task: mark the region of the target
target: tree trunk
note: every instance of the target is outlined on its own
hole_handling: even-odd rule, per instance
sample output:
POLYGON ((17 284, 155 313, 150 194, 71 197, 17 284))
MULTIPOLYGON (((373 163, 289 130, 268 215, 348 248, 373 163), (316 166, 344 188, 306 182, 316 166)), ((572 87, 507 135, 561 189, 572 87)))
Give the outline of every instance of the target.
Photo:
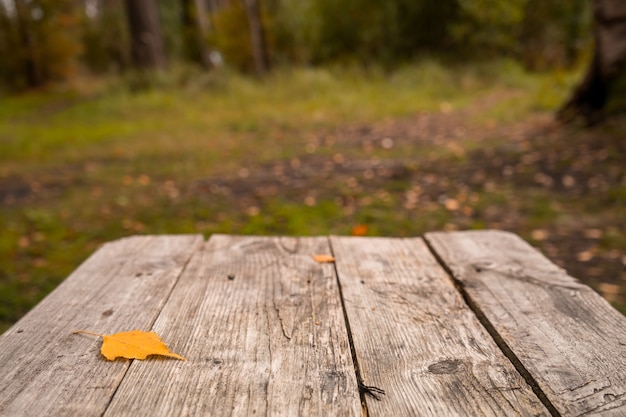
POLYGON ((21 45, 23 56, 23 67, 26 77, 26 81, 29 87, 35 87, 40 86, 45 82, 40 60, 38 58, 36 41, 32 29, 32 20, 30 6, 23 0, 16 0, 14 2, 21 45))
POLYGON ((157 5, 156 0, 126 0, 126 4, 127 14, 131 38, 131 55, 134 66, 139 69, 152 70, 164 69, 166 63, 162 36, 157 5))
POLYGON ((265 37, 264 29, 262 21, 259 0, 243 0, 244 5, 247 13, 250 30, 252 50, 256 73, 262 75, 269 71, 270 66, 265 37))
POLYGON ((189 58, 207 68, 212 67, 210 55, 210 50, 207 43, 207 39, 210 28, 209 22, 207 18, 207 8, 204 0, 182 0, 182 19, 184 34, 185 48, 189 58))
POLYGON ((130 32, 124 18, 125 0, 100 0, 100 24, 101 36, 106 37, 102 34, 112 31, 119 31, 119 35, 114 39, 108 38, 104 40, 105 49, 111 69, 123 72, 131 68, 133 64, 131 54, 131 47, 130 32))
POLYGON ((610 100, 616 96, 614 89, 619 80, 626 80, 626 0, 592 0, 594 23, 594 55, 584 80, 576 89, 571 97, 559 111, 557 117, 564 121, 569 121, 580 116, 584 117, 588 124, 595 124, 603 119, 604 111, 610 100))

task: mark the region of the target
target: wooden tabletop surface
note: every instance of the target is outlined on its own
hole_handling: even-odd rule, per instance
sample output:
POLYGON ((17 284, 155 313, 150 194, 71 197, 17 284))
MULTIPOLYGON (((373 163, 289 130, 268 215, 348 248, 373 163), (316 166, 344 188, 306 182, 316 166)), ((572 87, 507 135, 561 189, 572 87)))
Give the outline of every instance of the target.
POLYGON ((0 337, 0 416, 424 416, 626 416, 626 319, 593 291, 565 273, 516 235, 495 231, 429 233, 422 238, 312 237, 272 237, 213 235, 207 242, 199 235, 136 236, 105 244, 25 317, 0 337), (172 350, 188 359, 184 361, 154 356, 144 360, 106 360, 100 353, 101 339, 73 333, 76 329, 108 334, 137 329, 156 332, 172 350), (318 263, 313 255, 334 255, 335 263, 318 263))

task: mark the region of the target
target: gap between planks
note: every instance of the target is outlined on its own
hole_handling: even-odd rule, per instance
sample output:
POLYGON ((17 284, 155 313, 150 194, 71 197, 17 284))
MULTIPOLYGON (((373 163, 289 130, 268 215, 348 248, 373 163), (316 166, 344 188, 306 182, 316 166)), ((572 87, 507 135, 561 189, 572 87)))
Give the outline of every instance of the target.
POLYGON ((374 382, 389 391, 381 403, 367 399, 368 411, 382 415, 550 415, 523 378, 498 347, 463 299, 422 239, 364 238, 331 236, 334 253, 337 257, 336 267, 357 357, 360 377, 374 382), (431 302, 431 294, 441 294, 443 298, 431 302), (461 326, 467 330, 459 333, 454 326, 461 326), (402 292, 399 298, 394 296, 398 290, 402 292), (437 366, 442 366, 442 372, 436 372, 437 366), (454 369, 445 368, 451 362, 454 369), (462 358, 457 361, 449 358, 462 358))
POLYGON ((517 235, 505 231, 486 230, 476 231, 427 233, 426 237, 447 265, 454 277, 462 283, 466 291, 538 383, 551 402, 563 416, 602 415, 626 416, 626 318, 591 288, 576 280, 517 235))
MULTIPOLYGON (((376 387, 370 387, 364 384, 360 370, 351 328, 342 288, 341 282, 339 278, 339 273, 335 262, 333 265, 335 276, 345 324, 353 365, 358 387, 359 395, 364 417, 370 417, 368 406, 367 408, 366 394, 371 395, 374 399, 379 400, 379 398, 372 390, 381 394, 384 396, 385 392, 376 387)), ((327 239, 332 256, 335 257, 335 253, 330 236, 327 239)))
MULTIPOLYGON (((192 248, 191 253, 184 262, 180 271, 176 277, 173 284, 163 302, 163 306, 167 305, 167 304, 171 297, 174 290, 178 285, 181 278, 186 271, 193 257, 194 252, 199 250, 196 248, 192 248)), ((120 379, 120 382, 115 388, 113 392, 105 406, 101 415, 104 416, 106 412, 109 408, 119 391, 122 384, 120 383, 124 380, 130 369, 130 365, 134 360, 131 359, 129 362, 129 366, 127 366, 120 379)), ((152 321, 149 326, 151 331, 155 331, 154 327, 156 323, 163 311, 162 309, 153 317, 152 321)), ((202 236, 203 244, 206 244, 208 240, 202 236)))
MULTIPOLYGON (((135 411, 147 416, 150 408, 164 410, 168 407, 184 407, 190 413, 213 410, 215 415, 240 415, 244 408, 251 414, 254 410, 272 414, 272 410, 282 415, 324 415, 362 415, 353 364, 349 363, 350 351, 333 266, 314 264, 310 256, 315 253, 327 253, 330 249, 327 237, 301 239, 294 237, 282 242, 280 237, 212 235, 198 256, 194 256, 153 327, 167 340, 179 340, 184 334, 186 342, 179 344, 183 352, 185 346, 196 345, 197 352, 188 349, 187 363, 165 363, 163 367, 133 366, 124 379, 114 400, 105 415, 128 415, 135 411), (333 364, 335 386, 316 385, 313 397, 302 403, 284 403, 284 397, 278 395, 280 387, 286 384, 269 375, 300 372, 299 362, 310 364, 305 369, 311 381, 328 375, 320 364, 333 364), (285 315, 301 304, 291 304, 288 288, 282 290, 282 285, 292 286, 302 301, 311 300, 306 315, 317 314, 330 324, 327 330, 315 331, 315 345, 328 338, 330 349, 305 350, 307 329, 316 325, 313 319, 284 323, 281 308, 288 308, 285 315), (256 332, 261 343, 255 351, 247 352, 239 347, 249 342, 248 336, 256 332), (168 381, 168 386, 146 387, 139 383, 147 378, 168 381), (206 338, 211 332, 224 335, 223 345, 233 347, 225 351, 222 345, 206 338), (222 318, 231 317, 242 325, 233 328, 222 318), (259 376, 251 390, 245 381, 255 375, 259 376), (238 387, 247 390, 244 396, 232 396, 238 387), (178 398, 175 391, 191 393, 184 398, 178 398), (335 324, 340 325, 342 334, 334 332, 335 324), (293 282, 289 278, 294 274, 302 279, 293 282), (222 385, 211 382, 214 377, 221 379, 222 385), (327 408, 329 398, 334 402, 331 410, 327 408), (315 292, 315 299, 307 295, 310 290, 315 292), (288 281, 275 281, 280 275, 288 281), (220 360, 200 362, 202 358, 220 360), (261 315, 258 320, 254 314, 257 310, 261 315), (282 355, 284 360, 272 360, 282 355), (275 307, 280 300, 281 310, 275 307), (242 299, 247 294, 253 298, 242 299)), ((304 380, 292 386, 292 390, 308 389, 311 383, 304 380)))
POLYGON ((428 238, 424 237, 424 241, 432 254, 440 265, 448 275, 465 302, 475 315, 481 324, 489 334, 497 345, 530 387, 538 398, 550 413, 554 417, 561 417, 561 413, 556 408, 548 398, 544 391, 540 387, 538 383, 514 352, 500 335, 493 324, 489 320, 479 306, 472 299, 465 289, 463 283, 455 278, 449 266, 445 262, 433 246, 428 238))

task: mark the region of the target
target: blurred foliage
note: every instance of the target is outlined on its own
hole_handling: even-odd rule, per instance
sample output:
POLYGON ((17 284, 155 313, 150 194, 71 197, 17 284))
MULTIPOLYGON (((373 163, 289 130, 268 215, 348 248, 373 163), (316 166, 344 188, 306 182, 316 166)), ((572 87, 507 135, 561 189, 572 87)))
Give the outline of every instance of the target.
POLYGON ((556 67, 569 67, 575 64, 590 46, 591 40, 588 36, 591 28, 591 16, 587 0, 571 0, 567 2, 556 0, 527 0, 524 9, 524 17, 521 28, 522 47, 520 53, 521 60, 530 69, 543 70, 556 67))
POLYGON ((547 69, 569 67, 575 64, 590 44, 590 18, 587 0, 574 0, 570 2, 555 0, 443 0, 436 2, 424 0, 392 0, 384 2, 369 0, 348 0, 341 2, 329 0, 279 0, 280 7, 275 7, 278 24, 272 32, 280 39, 290 39, 284 43, 291 48, 292 55, 308 63, 324 63, 330 61, 388 64, 395 65, 425 54, 468 59, 487 59, 504 56, 519 60, 531 69, 547 69))
POLYGON ((607 110, 608 113, 622 113, 626 112, 626 62, 624 62, 616 69, 616 73, 621 75, 612 80, 612 84, 611 86, 613 91, 612 98, 609 102, 607 110))
POLYGON ((404 60, 414 57, 417 52, 434 52, 448 46, 451 40, 448 34, 448 26, 455 16, 455 7, 454 0, 446 0, 435 2, 400 0, 381 2, 369 0, 348 0, 340 3, 330 0, 315 1, 312 10, 313 14, 318 16, 311 44, 313 62, 336 60, 356 59, 362 63, 381 62, 385 64, 404 60))
POLYGON ((519 53, 521 45, 519 41, 521 33, 521 26, 524 19, 524 7, 528 0, 509 0, 505 1, 495 0, 457 0, 460 11, 460 18, 453 26, 454 37, 459 42, 464 42, 470 51, 477 52, 482 55, 504 52, 508 55, 514 56, 519 53))
POLYGON ((222 8, 213 14, 212 18, 214 29, 209 41, 222 55, 225 61, 235 68, 245 71, 251 70, 253 66, 253 60, 250 42, 250 30, 249 30, 246 12, 242 4, 238 1, 222 8))
MULTIPOLYGON (((590 45, 590 16, 588 0, 442 0, 435 2, 427 0, 343 0, 265 0, 260 2, 271 60, 283 66, 340 63, 380 66, 390 69, 417 58, 435 56, 452 61, 509 57, 534 70, 568 68, 587 58, 590 45)), ((129 68, 129 39, 123 0, 4 0, 0 5, 0 87, 18 89, 73 77, 77 70, 76 64, 79 58, 85 68, 94 73, 118 72, 129 68)), ((248 71, 253 67, 248 20, 242 0, 206 0, 210 32, 206 38, 209 49, 219 52, 225 64, 239 70, 248 71)), ((160 18, 169 62, 189 61, 190 27, 185 27, 183 8, 185 1, 159 2, 160 18)))
POLYGON ((101 10, 98 15, 90 19, 84 19, 82 40, 84 47, 83 61, 90 70, 97 74, 120 71, 129 67, 130 63, 129 36, 128 31, 124 23, 126 18, 122 8, 122 0, 109 0, 101 10), (116 36, 102 36, 107 32, 115 33, 116 36))

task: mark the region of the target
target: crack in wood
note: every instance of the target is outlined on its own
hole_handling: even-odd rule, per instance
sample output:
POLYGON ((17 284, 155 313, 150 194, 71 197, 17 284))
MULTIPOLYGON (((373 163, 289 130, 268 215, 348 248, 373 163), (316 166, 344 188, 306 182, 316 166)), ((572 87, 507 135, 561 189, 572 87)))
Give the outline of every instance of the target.
POLYGON ((600 412, 604 412, 616 409, 624 405, 624 401, 620 401, 626 394, 615 395, 613 394, 605 394, 605 400, 607 395, 611 395, 613 397, 610 402, 602 404, 594 408, 589 410, 582 414, 579 414, 579 416, 592 415, 596 415, 600 412))
POLYGON ((284 337, 291 341, 292 337, 288 332, 287 328, 283 319, 280 314, 280 310, 276 305, 274 302, 274 307, 277 312, 278 317, 281 325, 282 335, 283 333, 284 337))
POLYGON ((279 304, 276 299, 276 294, 274 288, 274 293, 272 299, 272 303, 274 310, 275 310, 280 323, 282 332, 285 337, 290 341, 292 337, 283 318, 279 304))
MULTIPOLYGON (((513 267, 504 268, 491 262, 476 262, 472 264, 473 273, 478 273, 491 272, 499 274, 511 279, 542 287, 553 288, 562 288, 577 291, 586 287, 582 284, 572 284, 569 279, 567 283, 560 282, 559 277, 564 273, 558 272, 547 273, 544 271, 536 271, 532 274, 528 274, 528 269, 520 265, 513 267), (546 277, 546 279, 541 278, 546 277)), ((448 269, 449 273, 456 277, 459 271, 455 271, 448 269)))
POLYGON ((561 394, 562 394, 566 392, 573 392, 585 387, 596 382, 596 380, 589 380, 591 381, 587 381, 577 386, 571 387, 569 387, 566 391, 562 391, 558 393, 561 394))

